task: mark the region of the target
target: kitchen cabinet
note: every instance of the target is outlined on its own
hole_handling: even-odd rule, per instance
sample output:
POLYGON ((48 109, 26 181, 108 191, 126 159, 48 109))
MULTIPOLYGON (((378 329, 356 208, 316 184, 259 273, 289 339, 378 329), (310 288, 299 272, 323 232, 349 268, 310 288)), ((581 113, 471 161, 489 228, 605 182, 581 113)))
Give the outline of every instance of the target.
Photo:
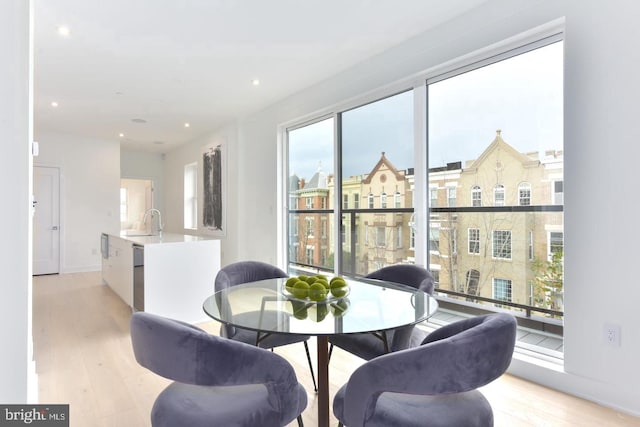
POLYGON ((103 280, 127 305, 132 306, 133 302, 133 265, 132 261, 133 253, 132 244, 129 242, 116 236, 110 235, 108 239, 109 243, 108 257, 106 263, 106 268, 103 262, 103 272, 102 276, 103 280))
POLYGON ((103 281, 128 305, 134 310, 134 276, 143 278, 142 290, 138 279, 136 283, 137 298, 135 304, 139 309, 143 307, 144 311, 191 323, 208 320, 202 309, 202 303, 214 290, 214 279, 220 268, 220 241, 214 238, 166 233, 161 236, 119 236, 109 235, 109 257, 103 260, 103 281), (134 245, 137 249, 137 255, 134 263, 134 245), (138 259, 142 252, 143 262, 138 259), (140 294, 145 299, 140 301, 140 294), (141 266, 144 272, 141 276, 141 266))

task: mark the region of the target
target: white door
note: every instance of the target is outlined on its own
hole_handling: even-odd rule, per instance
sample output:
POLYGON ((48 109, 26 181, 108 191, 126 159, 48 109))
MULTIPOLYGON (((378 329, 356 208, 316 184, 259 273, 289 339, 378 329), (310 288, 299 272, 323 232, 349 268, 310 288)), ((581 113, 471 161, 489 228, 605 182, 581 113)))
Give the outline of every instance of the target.
POLYGON ((33 229, 33 274, 38 275, 59 273, 60 253, 60 214, 59 210, 60 188, 60 173, 58 168, 34 166, 34 172, 33 186, 35 206, 33 229))

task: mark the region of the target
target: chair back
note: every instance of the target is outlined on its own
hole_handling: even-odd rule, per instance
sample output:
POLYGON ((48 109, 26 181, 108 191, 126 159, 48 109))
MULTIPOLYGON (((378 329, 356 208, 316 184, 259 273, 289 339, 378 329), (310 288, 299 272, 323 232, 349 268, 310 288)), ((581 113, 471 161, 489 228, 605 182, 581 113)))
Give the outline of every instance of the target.
POLYGON ((217 291, 241 284, 256 281, 277 278, 285 278, 289 276, 286 273, 277 267, 270 264, 258 261, 242 261, 230 264, 220 269, 215 279, 215 291, 217 291))
MULTIPOLYGON (((285 278, 289 276, 286 273, 277 267, 270 264, 258 261, 242 261, 230 264, 220 269, 216 276, 214 286, 216 292, 238 285, 250 282, 276 278, 285 278)), ((230 325, 222 324, 220 331, 221 336, 229 338, 236 334, 236 328, 230 325)), ((222 301, 218 301, 219 306, 223 307, 222 301)))
MULTIPOLYGON (((435 279, 429 270, 417 265, 411 264, 395 264, 397 265, 386 266, 367 275, 366 278, 381 280, 403 284, 420 290, 433 296, 435 279)), ((415 325, 411 325, 387 332, 387 337, 389 340, 389 347, 390 351, 396 351, 405 349, 411 346, 412 338, 415 329, 415 325)))
MULTIPOLYGON (((192 386, 206 386, 192 396, 205 399, 207 395, 217 395, 220 403, 220 396, 228 393, 228 402, 242 397, 237 386, 253 385, 264 388, 264 395, 267 396, 268 406, 267 412, 272 414, 274 407, 282 420, 291 420, 300 414, 307 404, 306 394, 298 381, 293 367, 280 355, 258 347, 212 335, 201 329, 183 322, 144 312, 134 312, 130 321, 131 337, 135 358, 140 365, 163 377, 176 381, 174 384, 188 384, 192 386), (220 386, 220 390, 214 390, 214 386, 220 386)), ((177 386, 176 393, 180 390, 196 390, 177 386)), ((173 407, 178 413, 180 408, 173 407)), ((242 403, 251 405, 251 401, 242 403)), ((261 409, 258 413, 265 412, 261 409)))
POLYGON ((515 344, 517 324, 513 316, 506 313, 493 313, 463 320, 441 327, 430 334, 420 346, 380 356, 360 366, 351 376, 345 390, 345 418, 350 425, 362 425, 365 419, 373 413, 377 397, 384 392, 392 392, 419 395, 442 395, 458 393, 474 390, 491 382, 503 374, 510 364, 515 344))
POLYGON ((428 269, 414 264, 398 264, 385 267, 370 273, 364 277, 373 279, 382 280, 398 283, 413 287, 433 296, 435 279, 428 269))

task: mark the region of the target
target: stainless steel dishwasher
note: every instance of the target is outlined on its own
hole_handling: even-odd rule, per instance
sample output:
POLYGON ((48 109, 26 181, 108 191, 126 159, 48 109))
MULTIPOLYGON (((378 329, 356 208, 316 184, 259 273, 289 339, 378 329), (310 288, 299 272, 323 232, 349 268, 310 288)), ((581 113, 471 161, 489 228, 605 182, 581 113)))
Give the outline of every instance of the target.
POLYGON ((144 311, 144 246, 133 244, 133 307, 135 311, 144 311))

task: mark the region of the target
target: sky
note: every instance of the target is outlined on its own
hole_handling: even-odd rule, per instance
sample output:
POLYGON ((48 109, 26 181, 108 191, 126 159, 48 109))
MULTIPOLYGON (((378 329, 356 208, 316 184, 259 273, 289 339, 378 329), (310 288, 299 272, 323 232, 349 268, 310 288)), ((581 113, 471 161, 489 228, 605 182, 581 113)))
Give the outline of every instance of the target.
MULTIPOLYGON (((501 130, 501 137, 519 152, 542 151, 553 149, 561 150, 563 146, 563 72, 562 68, 563 42, 558 42, 524 54, 428 85, 428 115, 429 167, 440 167, 452 162, 477 159, 495 137, 497 128, 501 130)), ((343 113, 343 177, 369 173, 378 161, 383 150, 388 160, 399 170, 414 167, 413 140, 413 93, 408 91, 343 113)), ((289 172, 309 180, 320 167, 327 175, 334 172, 333 118, 291 131, 289 137, 289 172)))

